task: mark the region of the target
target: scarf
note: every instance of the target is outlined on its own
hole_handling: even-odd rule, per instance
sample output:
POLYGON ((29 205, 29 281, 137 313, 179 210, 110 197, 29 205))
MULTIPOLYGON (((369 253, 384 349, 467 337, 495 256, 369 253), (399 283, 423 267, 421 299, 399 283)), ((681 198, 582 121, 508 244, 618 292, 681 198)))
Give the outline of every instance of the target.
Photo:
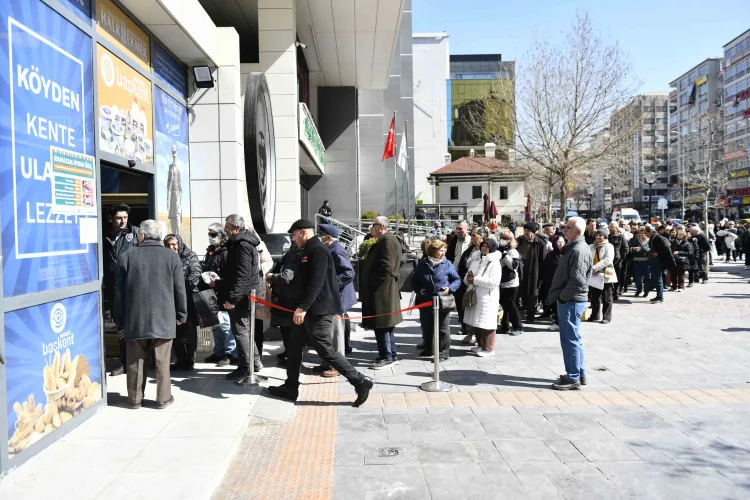
POLYGON ((437 267, 442 261, 442 259, 438 259, 428 256, 429 265, 434 268, 435 267, 437 267))

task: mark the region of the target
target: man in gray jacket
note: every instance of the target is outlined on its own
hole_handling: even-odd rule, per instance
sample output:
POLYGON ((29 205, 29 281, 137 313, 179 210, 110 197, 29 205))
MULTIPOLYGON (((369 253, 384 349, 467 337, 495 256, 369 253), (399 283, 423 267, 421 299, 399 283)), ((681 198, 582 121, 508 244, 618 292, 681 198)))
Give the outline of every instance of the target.
POLYGON ((564 228, 565 236, 569 243, 563 250, 563 256, 557 268, 551 284, 547 300, 548 305, 557 303, 561 344, 566 372, 552 387, 556 390, 578 390, 582 384, 586 385, 583 348, 580 333, 580 324, 588 299, 588 283, 592 273, 593 259, 591 251, 585 240, 586 221, 578 217, 571 217, 564 228))
POLYGON ((124 329, 126 343, 128 406, 132 409, 140 408, 146 381, 145 371, 150 352, 154 351, 156 364, 157 408, 162 410, 175 400, 171 394, 170 361, 172 342, 176 335, 176 326, 187 322, 187 302, 182 263, 178 254, 162 245, 160 224, 153 220, 145 220, 139 225, 139 246, 130 249, 118 258, 115 297, 115 320, 118 328, 124 329))

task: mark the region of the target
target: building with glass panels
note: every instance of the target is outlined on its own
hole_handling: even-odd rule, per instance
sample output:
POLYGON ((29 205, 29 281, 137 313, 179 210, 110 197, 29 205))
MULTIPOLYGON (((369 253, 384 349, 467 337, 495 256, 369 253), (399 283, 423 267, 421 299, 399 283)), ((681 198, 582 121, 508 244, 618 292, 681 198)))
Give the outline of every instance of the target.
POLYGON ((724 45, 723 65, 724 75, 724 94, 725 128, 723 157, 728 171, 728 191, 730 211, 741 218, 750 217, 750 161, 747 156, 750 139, 750 56, 750 29, 724 45))

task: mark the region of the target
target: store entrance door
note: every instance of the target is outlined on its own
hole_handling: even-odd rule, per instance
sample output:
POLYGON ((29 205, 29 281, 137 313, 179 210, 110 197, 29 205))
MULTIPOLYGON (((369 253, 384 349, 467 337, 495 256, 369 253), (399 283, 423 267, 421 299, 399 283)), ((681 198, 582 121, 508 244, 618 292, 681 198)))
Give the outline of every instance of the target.
MULTIPOLYGON (((128 223, 133 227, 138 227, 142 221, 155 218, 154 176, 148 173, 132 169, 125 169, 101 162, 101 200, 102 240, 106 237, 112 233, 112 219, 110 213, 110 209, 123 208, 128 209, 128 223)), ((107 370, 111 370, 119 366, 120 348, 117 331, 113 315, 113 305, 114 291, 107 285, 115 281, 107 278, 109 272, 108 259, 104 257, 102 308, 104 324, 104 347, 107 370)), ((103 256, 107 250, 103 241, 99 241, 103 256)))

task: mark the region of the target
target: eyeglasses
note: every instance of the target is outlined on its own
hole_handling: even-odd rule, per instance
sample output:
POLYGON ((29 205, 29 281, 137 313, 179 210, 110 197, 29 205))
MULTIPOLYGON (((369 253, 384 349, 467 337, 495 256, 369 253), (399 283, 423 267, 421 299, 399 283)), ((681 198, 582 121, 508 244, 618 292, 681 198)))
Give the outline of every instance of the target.
POLYGON ((213 238, 218 237, 218 233, 213 232, 209 232, 208 235, 213 238))

